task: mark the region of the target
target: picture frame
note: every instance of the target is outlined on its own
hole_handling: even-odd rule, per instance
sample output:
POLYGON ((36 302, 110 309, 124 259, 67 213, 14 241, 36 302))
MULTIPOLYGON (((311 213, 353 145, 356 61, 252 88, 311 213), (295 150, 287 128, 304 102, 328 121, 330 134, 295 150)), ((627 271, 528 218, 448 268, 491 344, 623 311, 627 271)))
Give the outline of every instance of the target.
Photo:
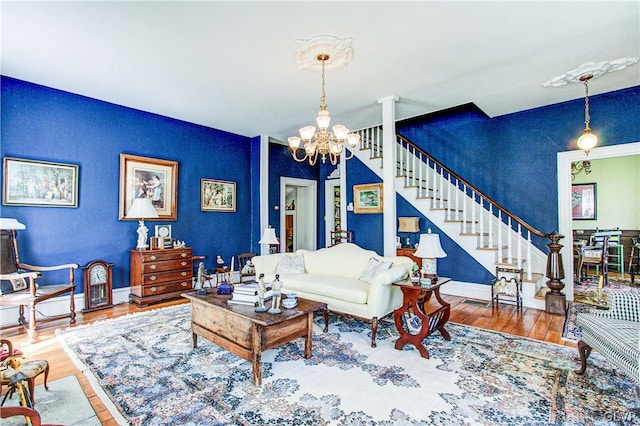
POLYGON ((383 183, 379 183, 375 184, 368 184, 354 185, 353 189, 354 193, 354 213, 359 214, 377 214, 383 212, 383 183))
POLYGON ((596 220, 597 216, 597 190, 596 183, 583 183, 581 184, 572 184, 571 187, 572 215, 572 220, 596 220))
POLYGON ((177 220, 177 199, 178 165, 176 161, 151 158, 127 154, 120 154, 120 177, 119 200, 119 220, 137 220, 127 218, 127 214, 135 198, 150 198, 159 218, 150 218, 145 220, 177 220))
POLYGON ((211 179, 207 178, 201 178, 201 211, 220 212, 235 212, 237 207, 236 188, 236 182, 211 179))
POLYGON ((2 205, 13 206, 57 207, 78 208, 78 165, 9 157, 3 157, 2 205))

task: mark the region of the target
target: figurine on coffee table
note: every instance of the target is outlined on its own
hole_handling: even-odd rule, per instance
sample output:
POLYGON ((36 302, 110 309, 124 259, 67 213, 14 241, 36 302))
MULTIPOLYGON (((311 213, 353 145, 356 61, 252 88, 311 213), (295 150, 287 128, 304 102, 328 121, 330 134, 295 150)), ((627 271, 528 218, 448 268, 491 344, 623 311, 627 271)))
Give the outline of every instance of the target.
POLYGON ((270 314, 278 314, 282 312, 280 308, 280 304, 282 295, 281 293, 282 283, 279 279, 279 274, 276 274, 275 279, 272 284, 273 294, 272 302, 272 306, 267 312, 270 314))
POLYGON ((258 305, 255 310, 255 312, 267 312, 267 308, 265 306, 264 299, 266 290, 264 282, 264 275, 265 274, 261 273, 258 279, 257 296, 257 301, 258 305))

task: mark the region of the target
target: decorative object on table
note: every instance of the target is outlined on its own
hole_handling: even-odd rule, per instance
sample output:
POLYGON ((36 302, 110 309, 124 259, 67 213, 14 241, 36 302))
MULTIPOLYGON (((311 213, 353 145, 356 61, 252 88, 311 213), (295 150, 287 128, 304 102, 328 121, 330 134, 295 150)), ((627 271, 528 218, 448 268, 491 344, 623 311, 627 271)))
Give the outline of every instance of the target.
POLYGON ((85 305, 83 312, 88 312, 106 308, 113 306, 112 297, 112 269, 115 264, 100 260, 96 260, 80 268, 83 270, 84 295, 85 305))
POLYGON ((201 181, 201 211, 220 212, 236 212, 236 182, 225 181, 202 178, 201 181))
POLYGON ((169 248, 173 246, 172 233, 172 228, 170 224, 162 224, 160 225, 155 225, 155 235, 160 241, 155 242, 159 248, 169 248))
POLYGON ((308 159, 309 164, 313 166, 316 162, 319 154, 324 164, 328 155, 331 164, 336 165, 339 158, 347 160, 353 157, 361 136, 355 132, 351 132, 343 125, 333 125, 333 132, 329 131, 329 126, 331 119, 326 105, 325 84, 325 64, 330 70, 337 66, 344 67, 352 57, 351 39, 342 39, 329 35, 324 35, 305 40, 298 40, 298 46, 294 52, 299 68, 306 68, 316 70, 320 67, 322 78, 322 87, 320 109, 316 118, 316 122, 319 128, 318 133, 313 125, 301 127, 299 131, 300 136, 292 136, 287 139, 294 161, 303 162, 308 159), (302 149, 302 159, 297 156, 298 149, 302 149), (344 148, 349 147, 350 153, 344 148), (303 148, 299 147, 303 142, 303 148))
POLYGON ((282 304, 285 308, 290 309, 292 309, 296 307, 298 303, 297 298, 297 294, 295 293, 287 293, 285 299, 282 300, 282 304))
POLYGON ((279 279, 279 274, 275 274, 275 279, 272 283, 273 296, 272 300, 272 304, 271 308, 267 312, 270 314, 278 314, 282 312, 280 308, 282 283, 279 279))
POLYGON ((265 295, 266 289, 264 281, 264 274, 261 273, 258 279, 258 292, 257 297, 258 295, 258 299, 257 301, 258 305, 255 310, 255 312, 267 312, 268 309, 265 306, 265 295))
POLYGON ((413 247, 413 243, 412 241, 411 234, 414 234, 420 232, 419 225, 419 217, 399 217, 398 219, 399 223, 398 230, 399 233, 404 233, 408 234, 405 238, 405 243, 402 245, 405 247, 413 247))
POLYGON ((125 220, 130 218, 129 211, 135 199, 145 198, 150 200, 157 212, 159 218, 163 220, 177 220, 177 186, 178 162, 125 154, 120 154, 120 182, 119 205, 119 220, 125 220))
POLYGON ((197 274, 197 278, 196 282, 198 287, 203 287, 206 277, 206 271, 204 266, 204 262, 199 262, 198 267, 197 274))
POLYGON ((221 255, 217 255, 216 258, 216 264, 220 267, 224 266, 225 262, 222 258, 221 255))
POLYGON ((437 258, 443 258, 447 256, 441 246, 439 236, 438 234, 432 234, 430 227, 427 234, 421 234, 419 244, 414 255, 415 256, 423 259, 422 264, 421 279, 430 279, 433 283, 437 282, 437 258))
POLYGON ((139 219, 139 225, 136 231, 138 235, 137 244, 137 250, 143 250, 149 247, 146 242, 147 241, 148 229, 144 223, 144 219, 157 218, 158 215, 150 200, 146 198, 136 198, 128 212, 127 219, 139 219))
POLYGON ((233 285, 226 280, 218 284, 217 289, 217 294, 220 295, 230 295, 233 293, 234 289, 233 285))
POLYGON ((279 251, 279 242, 276 236, 275 229, 270 227, 265 228, 261 239, 258 243, 262 245, 268 245, 268 253, 271 254, 279 251), (274 251, 272 246, 276 246, 274 251))
MULTIPOLYGON (((257 308, 260 307, 260 300, 262 300, 262 305, 264 305, 264 301, 271 299, 273 295, 273 292, 270 286, 263 283, 263 287, 261 290, 259 281, 255 281, 241 284, 234 285, 233 297, 227 301, 230 304, 234 304, 245 305, 257 308)), ((258 312, 266 312, 266 308, 264 311, 255 311, 258 312)))
POLYGON ((383 183, 378 183, 376 184, 369 184, 355 185, 353 186, 355 207, 354 208, 354 213, 359 214, 377 214, 383 212, 383 183))
POLYGON ((62 207, 78 208, 78 165, 49 162, 5 157, 3 161, 2 205, 25 206, 62 207))
POLYGON ((186 244, 186 242, 184 241, 175 240, 173 243, 173 248, 185 248, 186 244))

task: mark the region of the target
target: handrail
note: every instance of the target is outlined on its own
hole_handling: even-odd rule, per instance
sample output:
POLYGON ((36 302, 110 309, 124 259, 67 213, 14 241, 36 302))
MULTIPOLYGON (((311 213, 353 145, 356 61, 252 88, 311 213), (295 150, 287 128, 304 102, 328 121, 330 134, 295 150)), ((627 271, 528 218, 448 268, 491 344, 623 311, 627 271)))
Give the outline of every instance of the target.
POLYGON ((544 238, 549 238, 550 233, 545 233, 536 229, 530 225, 489 196, 485 194, 472 184, 469 183, 426 152, 401 134, 396 134, 397 137, 401 139, 415 150, 421 153, 440 167, 459 182, 471 189, 482 197, 502 211, 513 220, 520 224, 526 229, 536 236, 544 238))

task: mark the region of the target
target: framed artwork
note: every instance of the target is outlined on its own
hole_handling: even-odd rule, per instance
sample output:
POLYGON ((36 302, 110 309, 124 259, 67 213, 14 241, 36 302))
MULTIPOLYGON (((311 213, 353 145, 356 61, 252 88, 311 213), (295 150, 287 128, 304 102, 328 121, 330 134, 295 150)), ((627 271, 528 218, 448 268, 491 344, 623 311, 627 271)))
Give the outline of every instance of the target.
POLYGON ((3 162, 3 176, 2 199, 3 205, 53 207, 63 207, 78 208, 78 165, 57 163, 33 160, 4 157, 3 162))
POLYGON ((147 220, 177 220, 177 187, 178 163, 174 161, 150 158, 126 154, 120 154, 120 180, 119 203, 119 220, 130 220, 126 216, 135 198, 149 198, 158 214, 158 218, 147 220))
POLYGON ((359 214, 374 214, 383 212, 383 183, 376 184, 370 184, 354 185, 354 213, 359 214))
POLYGON ((201 181, 201 211, 224 212, 236 212, 236 182, 225 181, 202 178, 201 181))
POLYGON ((596 220, 597 216, 597 212, 596 183, 587 183, 583 184, 572 184, 571 193, 572 197, 572 220, 596 220))

